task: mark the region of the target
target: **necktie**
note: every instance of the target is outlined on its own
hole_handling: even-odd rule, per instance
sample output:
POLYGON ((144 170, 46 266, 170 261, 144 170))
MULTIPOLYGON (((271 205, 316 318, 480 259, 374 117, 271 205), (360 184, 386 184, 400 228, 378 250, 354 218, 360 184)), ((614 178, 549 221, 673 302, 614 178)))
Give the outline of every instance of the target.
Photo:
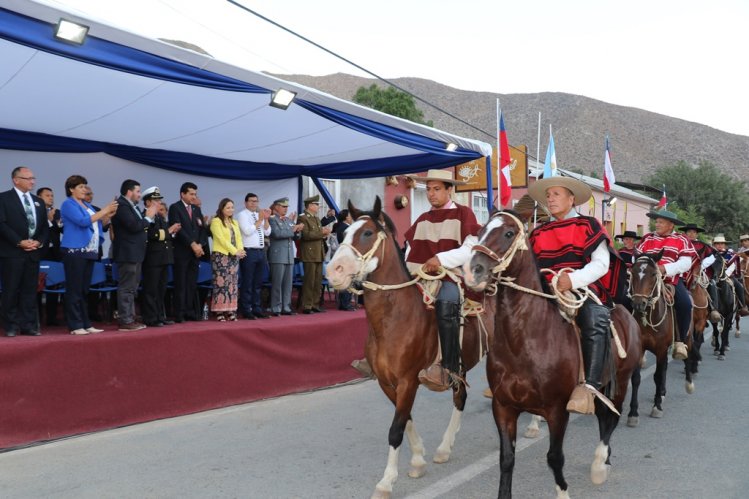
MULTIPOLYGON (((264 236, 262 228, 262 224, 259 224, 261 225, 257 228, 259 239, 259 247, 262 248, 264 247, 264 236)), ((258 214, 259 213, 253 212, 256 224, 259 218, 258 214)))
POLYGON ((28 230, 29 238, 31 238, 35 232, 36 228, 36 224, 30 201, 29 194, 27 193, 23 195, 24 201, 24 206, 28 223, 28 230))
POLYGON ((191 221, 192 219, 192 206, 189 204, 186 206, 188 215, 189 217, 191 221))

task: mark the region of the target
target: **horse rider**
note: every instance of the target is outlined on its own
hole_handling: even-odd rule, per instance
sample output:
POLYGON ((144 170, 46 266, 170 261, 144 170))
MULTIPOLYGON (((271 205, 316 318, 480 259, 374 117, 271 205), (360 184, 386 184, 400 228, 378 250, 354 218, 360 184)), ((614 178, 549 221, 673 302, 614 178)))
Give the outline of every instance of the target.
POLYGON ((717 286, 715 280, 713 265, 716 260, 716 252, 711 246, 703 242, 698 239, 698 234, 706 231, 692 222, 683 226, 679 227, 679 231, 683 232, 693 245, 701 262, 701 270, 704 271, 708 279, 707 291, 710 298, 708 305, 710 310, 710 318, 711 322, 716 323, 720 320, 720 315, 718 311, 718 301, 717 286))
MULTIPOLYGON (((429 170, 425 177, 414 177, 415 181, 426 183, 426 196, 432 208, 421 215, 404 234, 408 247, 406 251, 406 265, 412 273, 420 268, 427 273, 437 272, 440 267, 447 269, 459 268, 471 258, 471 249, 477 242, 477 236, 480 226, 471 208, 456 203, 451 199, 455 186, 466 183, 454 179, 452 170, 429 170)), ((436 313, 441 352, 441 361, 421 370, 418 375, 420 382, 430 390, 443 391, 464 380, 459 377, 461 363, 460 340, 461 308, 460 293, 457 283, 446 277, 441 282, 434 306, 436 313)))
POLYGON ((729 277, 733 283, 737 298, 740 306, 738 311, 741 317, 749 315, 745 299, 745 291, 742 280, 736 276, 740 273, 739 260, 738 255, 731 249, 727 247, 727 242, 723 234, 717 234, 713 240, 713 245, 718 254, 722 257, 725 263, 725 275, 729 277))
MULTIPOLYGON (((588 201, 592 194, 590 187, 578 180, 569 177, 556 176, 539 180, 530 186, 528 193, 532 198, 547 209, 551 216, 550 221, 534 229, 529 236, 531 247, 540 268, 548 268, 558 272, 557 291, 562 292, 587 286, 596 296, 600 303, 589 297, 579 310, 575 319, 580 331, 585 382, 576 385, 567 404, 567 411, 585 414, 594 414, 594 393, 601 387, 605 356, 610 344, 610 308, 614 306, 612 289, 616 288, 616 279, 610 270, 613 250, 609 237, 595 218, 579 214, 574 207, 588 201), (561 271, 570 267, 571 272, 561 271)), ((552 274, 545 274, 550 281, 552 274)))
POLYGON ((645 235, 637 248, 640 253, 656 254, 662 251, 662 255, 657 264, 659 271, 664 277, 665 282, 674 286, 674 308, 679 335, 674 343, 673 358, 679 360, 686 360, 688 355, 686 344, 692 317, 692 304, 691 297, 686 287, 684 276, 688 276, 694 262, 698 257, 696 250, 690 241, 683 234, 673 231, 676 225, 684 225, 673 212, 663 209, 647 212, 648 217, 655 220, 655 231, 645 235))
POLYGON ((749 234, 745 234, 740 236, 740 242, 741 246, 738 250, 737 253, 749 253, 749 234))
POLYGON ((637 241, 642 238, 635 231, 627 230, 622 234, 616 235, 614 240, 620 240, 624 246, 618 250, 619 254, 627 266, 627 269, 631 267, 634 261, 635 248, 637 241))

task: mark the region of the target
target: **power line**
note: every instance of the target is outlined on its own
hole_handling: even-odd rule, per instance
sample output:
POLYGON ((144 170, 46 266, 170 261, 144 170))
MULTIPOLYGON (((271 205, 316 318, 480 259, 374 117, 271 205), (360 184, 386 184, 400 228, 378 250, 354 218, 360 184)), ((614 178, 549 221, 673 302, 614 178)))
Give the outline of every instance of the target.
MULTIPOLYGON (((424 99, 395 83, 381 76, 348 59, 329 49, 267 17, 252 9, 233 0, 227 0, 228 2, 265 21, 312 45, 345 62, 381 81, 448 116, 471 128, 496 140, 495 134, 490 133, 475 125, 424 99)), ((533 159, 538 160, 538 159, 526 152, 524 153, 533 159)), ((520 149, 510 145, 514 149, 520 152, 524 152, 520 149)))

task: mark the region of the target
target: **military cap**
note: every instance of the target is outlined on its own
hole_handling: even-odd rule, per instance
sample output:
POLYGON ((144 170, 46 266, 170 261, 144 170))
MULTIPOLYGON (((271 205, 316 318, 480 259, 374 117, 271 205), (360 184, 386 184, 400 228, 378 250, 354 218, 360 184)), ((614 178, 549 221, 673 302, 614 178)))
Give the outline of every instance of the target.
POLYGON ((273 204, 276 205, 287 207, 289 206, 289 198, 287 197, 282 197, 284 198, 280 198, 273 201, 273 204))
POLYGON ((158 186, 153 186, 148 188, 142 192, 142 196, 143 200, 154 199, 163 199, 163 197, 160 193, 158 186))
POLYGON ((315 195, 304 199, 304 202, 305 206, 311 204, 316 203, 314 204, 319 204, 319 200, 320 196, 319 195, 315 195))

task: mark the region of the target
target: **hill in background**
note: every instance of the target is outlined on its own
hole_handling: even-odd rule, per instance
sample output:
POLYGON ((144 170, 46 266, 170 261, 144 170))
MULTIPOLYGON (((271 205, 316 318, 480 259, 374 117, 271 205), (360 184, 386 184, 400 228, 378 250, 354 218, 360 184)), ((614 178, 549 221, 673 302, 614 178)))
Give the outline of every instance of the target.
MULTIPOLYGON (((615 105, 582 96, 563 93, 505 94, 459 90, 433 81, 415 78, 400 78, 393 81, 400 86, 493 135, 496 129, 496 98, 500 97, 510 144, 527 144, 532 157, 536 155, 538 112, 542 112, 541 159, 545 157, 548 140, 548 124, 552 123, 558 165, 562 168, 578 170, 587 175, 593 172, 602 177, 605 133, 609 132, 612 161, 618 181, 639 182, 656 168, 682 160, 695 165, 703 159, 714 164, 722 171, 738 179, 749 180, 749 137, 728 133, 703 125, 635 108, 615 105)), ((377 80, 339 73, 320 77, 300 75, 275 75, 281 78, 312 87, 350 101, 360 86, 369 86, 377 80)), ((459 135, 495 144, 492 138, 420 102, 425 120, 432 120, 437 128, 459 135)))

